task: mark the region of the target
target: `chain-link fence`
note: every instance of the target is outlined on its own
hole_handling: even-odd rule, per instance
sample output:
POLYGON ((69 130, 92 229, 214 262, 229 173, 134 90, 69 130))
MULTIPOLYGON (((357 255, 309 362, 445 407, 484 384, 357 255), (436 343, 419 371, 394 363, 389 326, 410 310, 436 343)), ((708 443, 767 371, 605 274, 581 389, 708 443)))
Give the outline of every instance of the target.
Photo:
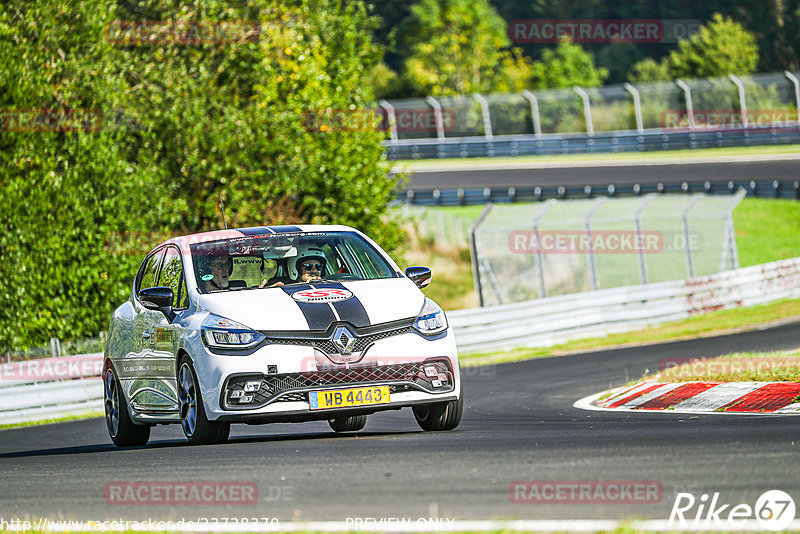
POLYGON ((380 100, 379 107, 390 136, 390 143, 406 139, 481 137, 488 138, 507 135, 535 135, 629 131, 716 129, 766 128, 797 125, 800 120, 800 72, 786 72, 667 82, 613 85, 597 88, 573 88, 486 95, 479 94, 392 100, 380 100))
POLYGON ((469 247, 469 230, 474 218, 450 213, 446 210, 436 209, 427 209, 422 206, 413 206, 403 203, 397 210, 405 222, 414 226, 415 233, 425 239, 433 241, 442 245, 462 248, 469 247))
POLYGON ((62 340, 58 338, 51 338, 49 344, 31 347, 24 350, 14 350, 0 354, 0 363, 5 363, 14 361, 77 355, 90 353, 103 352, 106 340, 106 336, 105 332, 102 332, 96 337, 77 340, 62 340))
POLYGON ((551 200, 538 204, 516 205, 488 205, 473 226, 471 237, 472 257, 476 288, 482 306, 511 303, 558 295, 616 287, 676 280, 708 275, 739 266, 731 212, 746 194, 742 189, 733 196, 653 194, 635 198, 601 198, 566 201, 551 200))

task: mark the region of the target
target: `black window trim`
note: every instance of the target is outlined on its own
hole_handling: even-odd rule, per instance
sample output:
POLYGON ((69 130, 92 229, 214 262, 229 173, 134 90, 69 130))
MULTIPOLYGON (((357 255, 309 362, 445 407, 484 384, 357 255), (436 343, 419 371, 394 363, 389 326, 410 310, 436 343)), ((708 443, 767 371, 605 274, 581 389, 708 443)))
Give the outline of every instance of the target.
POLYGON ((181 296, 182 289, 186 289, 186 297, 187 305, 184 307, 173 307, 173 310, 178 311, 189 309, 189 304, 188 291, 186 281, 186 273, 181 250, 176 246, 171 244, 163 247, 165 250, 161 263, 158 268, 157 279, 157 283, 160 284, 161 271, 164 265, 164 260, 169 249, 175 250, 181 263, 181 279, 179 283, 178 293, 177 297, 181 296))
MULTIPOLYGON (((139 301, 138 293, 141 289, 140 285, 144 272, 144 268, 150 258, 158 254, 166 248, 165 246, 158 246, 145 256, 141 264, 134 283, 134 296, 137 301, 139 301)), ((157 282, 160 275, 161 265, 163 259, 163 255, 158 261, 159 262, 156 267, 154 282, 157 282)))

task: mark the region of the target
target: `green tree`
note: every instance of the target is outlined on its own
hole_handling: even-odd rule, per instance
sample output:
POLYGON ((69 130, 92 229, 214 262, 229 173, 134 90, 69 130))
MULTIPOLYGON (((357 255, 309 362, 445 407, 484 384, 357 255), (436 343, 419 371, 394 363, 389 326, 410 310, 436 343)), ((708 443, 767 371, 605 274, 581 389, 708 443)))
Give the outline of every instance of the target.
POLYGON ((651 58, 647 58, 635 63, 628 75, 629 81, 633 83, 647 83, 652 82, 667 81, 671 79, 668 68, 665 62, 658 62, 651 58))
POLYGON ((7 110, 0 139, 0 205, 6 215, 0 228, 0 280, 0 352, 46 342, 48 337, 81 338, 106 328, 112 310, 127 297, 141 254, 168 236, 221 227, 217 195, 224 194, 229 218, 238 226, 304 222, 350 224, 372 235, 383 246, 391 250, 402 242, 402 233, 385 217, 397 180, 389 175, 380 133, 368 123, 348 120, 365 116, 373 100, 368 79, 382 52, 369 41, 374 21, 362 3, 327 0, 300 0, 288 7, 274 0, 261 0, 244 6, 213 0, 200 0, 180 7, 168 0, 143 0, 135 6, 104 0, 88 5, 81 0, 60 0, 51 5, 35 0, 0 5, 0 109, 7 110), (66 127, 50 128, 47 124, 23 131, 7 121, 25 110, 91 110, 89 127, 72 117, 66 127), (177 23, 184 40, 165 39, 154 30, 142 41, 115 38, 114 20, 177 23), (224 42, 190 38, 194 28, 222 23, 258 23, 261 30, 224 42), (325 120, 311 124, 308 114, 322 112, 325 120))
POLYGON ((607 69, 595 67, 593 55, 584 50, 580 45, 572 43, 568 36, 564 36, 555 49, 546 49, 542 55, 542 59, 533 63, 532 72, 533 88, 540 89, 546 89, 579 86, 586 87, 594 87, 602 85, 603 81, 608 75, 607 69))
POLYGON ((758 62, 758 49, 755 37, 740 24, 717 13, 715 13, 711 22, 701 27, 698 33, 678 43, 678 50, 671 52, 666 64, 670 76, 674 78, 684 77, 688 78, 713 77, 731 74, 748 74, 754 71, 758 62))
POLYGON ((411 16, 404 26, 406 33, 405 38, 408 54, 404 66, 404 75, 410 87, 420 93, 432 96, 523 89, 530 74, 530 62, 520 53, 509 49, 511 44, 506 33, 506 24, 489 4, 488 0, 421 0, 411 8, 411 16))

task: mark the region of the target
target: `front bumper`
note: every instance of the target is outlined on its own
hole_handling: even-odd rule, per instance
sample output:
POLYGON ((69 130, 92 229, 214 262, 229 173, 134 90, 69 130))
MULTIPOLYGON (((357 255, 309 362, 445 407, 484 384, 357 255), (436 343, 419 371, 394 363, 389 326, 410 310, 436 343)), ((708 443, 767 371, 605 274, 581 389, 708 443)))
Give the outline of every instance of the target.
POLYGON ((341 415, 355 415, 416 405, 442 402, 459 399, 460 377, 456 347, 452 332, 433 340, 409 333, 377 341, 359 362, 335 365, 320 351, 312 347, 295 345, 267 344, 252 354, 243 356, 222 355, 211 353, 200 343, 193 352, 202 356, 193 358, 208 420, 250 423, 327 419, 341 415), (313 391, 328 391, 367 386, 388 386, 390 393, 390 403, 314 410, 310 408, 309 393, 313 391), (430 372, 432 366, 437 368, 437 373, 430 372))

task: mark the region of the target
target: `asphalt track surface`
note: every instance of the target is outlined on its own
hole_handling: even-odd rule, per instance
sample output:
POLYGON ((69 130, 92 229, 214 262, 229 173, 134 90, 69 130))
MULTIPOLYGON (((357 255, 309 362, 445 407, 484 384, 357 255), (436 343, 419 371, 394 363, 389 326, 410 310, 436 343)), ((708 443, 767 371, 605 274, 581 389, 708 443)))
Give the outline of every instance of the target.
POLYGON ((698 415, 585 411, 572 407, 577 399, 625 382, 659 366, 660 360, 677 356, 709 356, 732 351, 798 348, 800 344, 800 322, 774 328, 727 336, 543 359, 465 370, 466 407, 461 426, 447 433, 420 432, 409 410, 371 415, 366 429, 355 435, 335 435, 325 423, 234 426, 230 443, 214 446, 188 446, 177 426, 154 428, 148 447, 122 450, 111 445, 102 419, 0 431, 0 517, 95 520, 196 519, 203 517, 276 517, 282 520, 342 520, 359 517, 489 519, 619 519, 626 518, 667 519, 677 491, 720 492, 720 502, 754 504, 764 490, 780 489, 800 499, 800 416, 698 415), (108 483, 128 481, 210 481, 255 482, 259 489, 259 503, 245 506, 110 505, 105 501, 104 489, 108 483), (509 499, 509 484, 518 480, 656 480, 664 486, 663 499, 657 504, 516 504, 509 499))
POLYGON ((477 170, 428 169, 411 174, 406 188, 423 189, 443 189, 496 187, 575 186, 591 185, 595 186, 667 183, 680 183, 684 181, 709 181, 713 183, 726 183, 732 180, 736 183, 746 183, 752 180, 760 181, 773 180, 800 180, 800 161, 795 160, 682 163, 678 161, 669 164, 649 165, 645 162, 616 164, 607 162, 587 168, 586 164, 575 166, 562 166, 547 168, 481 169, 477 170))

